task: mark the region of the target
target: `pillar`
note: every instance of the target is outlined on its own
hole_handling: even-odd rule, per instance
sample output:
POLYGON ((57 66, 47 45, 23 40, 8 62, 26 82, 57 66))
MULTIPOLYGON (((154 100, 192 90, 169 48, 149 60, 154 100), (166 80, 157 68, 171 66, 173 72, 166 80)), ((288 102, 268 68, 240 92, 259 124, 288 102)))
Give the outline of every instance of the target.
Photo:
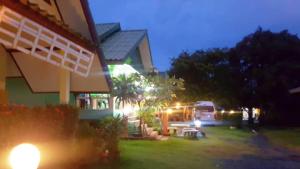
POLYGON ((91 105, 92 103, 92 108, 93 110, 97 110, 98 108, 98 99, 94 98, 91 99, 92 101, 91 105))
POLYGON ((7 53, 4 47, 2 46, 0 46, 0 104, 4 104, 8 103, 8 100, 6 90, 6 84, 7 68, 7 57, 10 57, 7 54, 7 53))
POLYGON ((59 76, 59 80, 60 86, 59 84, 60 90, 59 92, 60 104, 69 104, 70 96, 70 72, 68 70, 64 69, 62 69, 61 67, 59 76))
POLYGON ((168 129, 169 125, 168 122, 169 120, 168 113, 164 112, 162 114, 162 135, 167 136, 169 135, 168 129))
POLYGON ((109 111, 114 112, 114 98, 111 94, 108 99, 108 101, 109 111))

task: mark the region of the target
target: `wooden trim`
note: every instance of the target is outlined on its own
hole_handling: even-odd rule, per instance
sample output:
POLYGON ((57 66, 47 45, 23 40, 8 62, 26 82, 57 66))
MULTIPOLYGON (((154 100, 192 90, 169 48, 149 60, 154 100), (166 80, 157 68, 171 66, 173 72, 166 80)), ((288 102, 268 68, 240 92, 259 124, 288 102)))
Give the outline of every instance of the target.
POLYGON ((100 63, 102 67, 102 69, 104 73, 106 80, 108 84, 109 92, 113 91, 112 90, 112 81, 110 75, 108 75, 109 73, 108 68, 104 59, 104 54, 101 48, 100 47, 100 43, 101 41, 97 35, 97 32, 95 27, 95 23, 92 17, 91 11, 90 10, 89 5, 87 0, 80 0, 82 7, 83 11, 87 21, 88 27, 90 31, 91 36, 94 42, 95 44, 96 42, 96 51, 99 57, 100 63))
POLYGON ((44 2, 45 2, 51 6, 52 5, 51 0, 44 0, 44 2))
POLYGON ((39 24, 56 33, 79 45, 83 47, 92 52, 96 51, 95 50, 95 45, 91 44, 87 41, 81 39, 72 33, 63 28, 57 24, 55 22, 48 19, 47 16, 43 16, 38 12, 33 10, 29 7, 19 2, 19 0, 0 0, 0 5, 3 5, 10 9, 15 11, 24 16, 39 24))
POLYGON ((53 0, 55 4, 55 6, 60 16, 62 22, 65 23, 64 19, 61 12, 60 8, 58 7, 57 0, 53 0))

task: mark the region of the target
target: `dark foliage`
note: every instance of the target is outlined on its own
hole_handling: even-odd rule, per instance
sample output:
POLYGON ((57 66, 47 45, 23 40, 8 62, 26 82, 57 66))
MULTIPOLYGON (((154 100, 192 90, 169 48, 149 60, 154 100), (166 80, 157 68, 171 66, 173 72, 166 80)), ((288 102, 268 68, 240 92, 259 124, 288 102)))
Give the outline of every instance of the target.
MULTIPOLYGON (((289 90, 300 85, 300 40, 296 35, 292 35, 286 31, 275 33, 269 31, 265 31, 259 28, 256 32, 247 36, 233 48, 229 49, 215 49, 207 51, 197 51, 192 54, 184 52, 177 58, 172 60, 172 66, 169 73, 185 80, 185 90, 181 94, 187 101, 206 100, 212 100, 224 107, 236 108, 245 107, 251 108, 256 107, 263 110, 263 115, 260 121, 268 124, 285 125, 300 125, 300 118, 299 107, 296 102, 299 101, 299 96, 290 94, 289 90)), ((250 117, 249 124, 254 123, 250 117)), ((253 112, 249 111, 250 115, 253 112)))
POLYGON ((78 118, 78 113, 77 109, 66 105, 41 107, 35 108, 30 108, 23 106, 16 106, 0 105, 0 135, 1 143, 0 147, 5 147, 13 145, 24 142, 32 142, 37 143, 46 142, 50 140, 64 140, 73 138, 76 129, 78 118))

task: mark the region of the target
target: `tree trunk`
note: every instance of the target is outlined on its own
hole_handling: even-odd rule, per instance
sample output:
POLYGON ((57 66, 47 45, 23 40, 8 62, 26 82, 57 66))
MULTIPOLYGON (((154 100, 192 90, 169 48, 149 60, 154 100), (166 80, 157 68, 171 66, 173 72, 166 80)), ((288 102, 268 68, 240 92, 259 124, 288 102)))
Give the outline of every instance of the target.
POLYGON ((124 125, 125 129, 124 127, 123 137, 124 136, 128 137, 129 133, 128 135, 128 115, 125 116, 124 110, 125 106, 125 101, 124 100, 122 101, 123 107, 123 117, 122 117, 124 121, 125 119, 124 125))
POLYGON ((162 135, 167 136, 169 135, 168 128, 168 114, 165 112, 163 112, 162 115, 162 135))

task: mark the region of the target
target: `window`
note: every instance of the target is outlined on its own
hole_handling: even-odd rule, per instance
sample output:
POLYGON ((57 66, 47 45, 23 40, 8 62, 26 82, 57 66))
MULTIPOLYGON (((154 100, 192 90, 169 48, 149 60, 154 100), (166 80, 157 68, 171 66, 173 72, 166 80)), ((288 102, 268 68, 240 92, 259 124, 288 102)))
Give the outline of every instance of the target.
POLYGON ((197 109, 196 110, 200 111, 209 112, 213 112, 214 111, 214 107, 210 106, 199 106, 195 108, 197 109))

